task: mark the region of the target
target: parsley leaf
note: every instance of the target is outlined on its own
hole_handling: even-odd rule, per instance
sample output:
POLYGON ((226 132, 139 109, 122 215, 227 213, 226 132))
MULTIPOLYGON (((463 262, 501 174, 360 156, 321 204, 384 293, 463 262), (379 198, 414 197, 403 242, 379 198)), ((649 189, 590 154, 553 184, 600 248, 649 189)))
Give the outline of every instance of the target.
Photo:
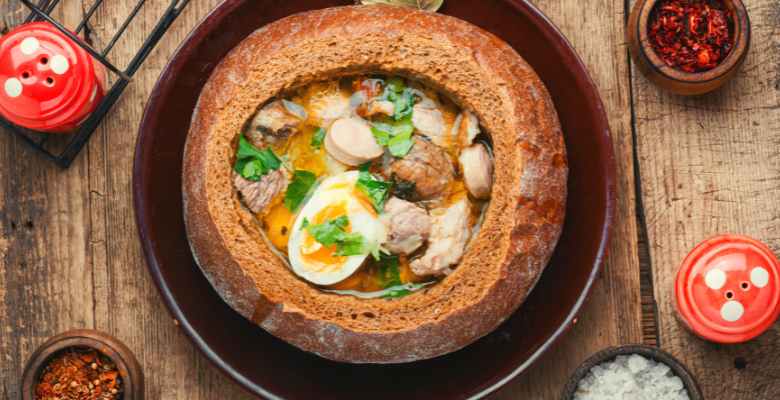
POLYGON ((327 246, 335 244, 341 236, 345 232, 343 228, 347 226, 349 222, 347 216, 341 216, 334 219, 328 220, 323 223, 315 225, 307 224, 308 225, 307 229, 310 235, 311 235, 320 243, 327 246))
POLYGON ((410 89, 406 88, 400 93, 389 97, 389 100, 393 101, 394 105, 394 113, 393 118, 396 120, 400 120, 412 114, 414 103, 414 97, 410 89))
POLYGON ((414 128, 410 116, 400 120, 389 122, 376 122, 372 123, 371 130, 378 144, 382 146, 387 146, 392 155, 399 158, 405 156, 411 149, 414 143, 413 134, 414 128))
POLYGON ((388 255, 384 253, 380 253, 379 268, 379 275, 380 285, 384 288, 388 288, 393 286, 397 286, 402 284, 400 276, 400 264, 398 256, 392 255, 388 255))
POLYGON ((316 150, 320 149, 324 140, 326 135, 326 131, 322 128, 321 127, 317 129, 312 137, 310 144, 312 148, 316 150))
POLYGON ((404 157, 411 149, 415 141, 412 138, 411 132, 406 132, 395 136, 388 141, 387 147, 391 155, 392 155, 398 158, 404 157))
POLYGON ((387 80, 386 89, 387 89, 393 92, 398 92, 402 91, 405 87, 405 85, 403 79, 399 77, 395 76, 396 77, 392 77, 387 80))
POLYGON ((348 216, 340 216, 340 217, 326 221, 322 224, 312 225, 305 218, 302 225, 315 240, 325 246, 336 245, 336 250, 335 255, 340 256, 344 256, 359 255, 365 253, 364 238, 360 233, 354 232, 347 232, 343 229, 349 224, 348 216))
POLYGON ((262 176, 273 170, 279 169, 281 165, 281 161, 273 152, 270 148, 259 149, 252 145, 242 134, 239 139, 236 155, 236 161, 234 165, 234 170, 244 178, 251 181, 256 181, 260 180, 262 176))
POLYGON ((288 210, 293 211, 297 209, 316 181, 316 175, 310 171, 302 170, 295 170, 293 176, 291 183, 289 184, 285 193, 284 203, 288 210))
POLYGON ((384 204, 388 197, 391 186, 391 183, 374 177, 368 172, 367 168, 361 167, 358 179, 356 183, 356 188, 365 194, 369 199, 377 212, 382 213, 384 209, 384 204))
POLYGON ((424 284, 418 283, 408 283, 406 284, 389 288, 389 291, 382 296, 382 298, 398 298, 403 297, 412 293, 425 286, 424 284))
POLYGON ((427 285, 424 283, 418 283, 414 282, 402 283, 400 272, 400 261, 398 256, 380 253, 380 260, 378 261, 379 271, 379 283, 383 289, 388 290, 380 297, 385 298, 395 298, 404 297, 427 285))
POLYGON ((364 237, 359 233, 345 233, 341 236, 340 240, 336 242, 337 249, 334 254, 338 256, 345 256, 360 255, 364 253, 364 237))
POLYGON ((414 96, 411 89, 407 87, 402 79, 398 77, 393 77, 388 80, 382 98, 392 102, 394 107, 393 119, 400 120, 411 115, 415 100, 414 96))

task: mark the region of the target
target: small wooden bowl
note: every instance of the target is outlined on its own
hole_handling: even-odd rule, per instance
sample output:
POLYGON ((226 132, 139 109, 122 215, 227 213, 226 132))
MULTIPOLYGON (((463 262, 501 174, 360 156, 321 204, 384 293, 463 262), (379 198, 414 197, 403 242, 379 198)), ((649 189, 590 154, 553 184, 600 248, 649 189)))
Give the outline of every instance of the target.
POLYGON ((123 344, 116 339, 104 333, 94 330, 82 329, 68 331, 52 337, 44 343, 31 355, 26 364, 22 377, 21 396, 22 400, 35 400, 35 387, 43 369, 53 357, 63 350, 70 348, 91 348, 110 358, 116 365, 122 380, 124 394, 122 400, 143 400, 144 394, 143 374, 139 363, 131 351, 123 344))
POLYGON ((745 7, 741 0, 723 0, 725 6, 734 12, 734 47, 722 62, 711 70, 695 73, 688 73, 669 66, 663 62, 653 49, 648 38, 648 30, 649 20, 653 9, 659 0, 638 0, 633 7, 626 30, 626 37, 633 60, 648 79, 660 86, 674 93, 682 95, 698 95, 712 91, 723 85, 733 77, 746 58, 750 44, 750 21, 745 7))
POLYGON ((610 347, 596 353, 582 363, 574 372, 565 386, 560 399, 563 400, 572 400, 577 389, 579 383, 594 366, 614 360, 618 355, 625 355, 638 354, 642 356, 665 364, 670 367, 674 374, 681 379, 688 393, 691 400, 703 400, 703 395, 697 383, 685 366, 670 354, 655 347, 636 344, 638 345, 628 345, 616 347, 610 347))

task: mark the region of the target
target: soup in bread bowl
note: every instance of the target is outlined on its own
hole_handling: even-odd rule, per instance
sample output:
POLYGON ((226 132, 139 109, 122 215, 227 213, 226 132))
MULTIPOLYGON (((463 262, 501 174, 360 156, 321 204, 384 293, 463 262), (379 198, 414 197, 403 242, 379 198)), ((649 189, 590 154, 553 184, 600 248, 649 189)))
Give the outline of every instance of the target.
POLYGON ((333 360, 358 363, 399 363, 429 358, 457 350, 491 331, 519 307, 538 279, 553 250, 563 225, 567 168, 563 139, 555 110, 543 84, 527 63, 506 43, 479 28, 453 17, 389 6, 355 6, 318 10, 290 16, 259 29, 231 51, 211 75, 199 98, 185 148, 183 190, 188 238, 199 266, 229 306, 269 332, 298 347, 333 360))

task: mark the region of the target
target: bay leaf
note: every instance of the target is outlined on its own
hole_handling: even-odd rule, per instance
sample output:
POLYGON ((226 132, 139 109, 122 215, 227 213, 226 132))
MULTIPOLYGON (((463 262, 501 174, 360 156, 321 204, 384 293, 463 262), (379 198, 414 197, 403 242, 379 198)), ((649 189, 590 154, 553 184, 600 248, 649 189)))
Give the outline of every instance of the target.
POLYGON ((444 0, 359 0, 359 3, 364 5, 379 4, 383 4, 415 8, 432 12, 436 12, 442 5, 444 0))

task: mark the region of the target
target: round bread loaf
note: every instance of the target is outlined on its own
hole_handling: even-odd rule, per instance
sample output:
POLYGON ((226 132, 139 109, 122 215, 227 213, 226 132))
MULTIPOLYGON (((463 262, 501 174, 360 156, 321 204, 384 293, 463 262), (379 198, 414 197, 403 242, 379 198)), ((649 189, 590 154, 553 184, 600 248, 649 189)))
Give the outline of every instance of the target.
POLYGON ((567 165, 562 134, 554 106, 544 86, 530 66, 508 44, 480 28, 453 17, 389 6, 353 6, 318 10, 290 16, 256 30, 228 54, 205 84, 195 111, 185 149, 183 171, 183 196, 187 232, 195 259, 210 282, 231 307, 272 334, 304 350, 333 360, 357 363, 401 363, 434 357, 457 350, 490 332, 515 311, 534 286, 549 259, 560 234, 565 212, 567 165), (495 166, 491 198, 480 231, 469 243, 462 260, 453 273, 429 288, 398 299, 365 299, 325 292, 297 278, 262 237, 260 226, 251 213, 243 207, 232 184, 231 169, 235 138, 260 105, 282 92, 320 79, 375 72, 407 76, 445 93, 462 108, 473 111, 492 140, 495 166))

